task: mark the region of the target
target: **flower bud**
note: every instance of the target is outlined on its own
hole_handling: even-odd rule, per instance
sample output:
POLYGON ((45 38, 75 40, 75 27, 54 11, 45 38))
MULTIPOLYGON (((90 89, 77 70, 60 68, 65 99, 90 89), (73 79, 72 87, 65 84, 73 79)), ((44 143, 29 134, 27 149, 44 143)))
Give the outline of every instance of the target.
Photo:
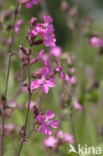
POLYGON ((4 108, 6 108, 6 99, 4 95, 3 94, 1 98, 2 108, 6 109, 4 108))
POLYGON ((27 54, 27 52, 25 48, 21 45, 20 44, 20 49, 26 56, 27 54))
POLYGON ((34 26, 36 24, 37 20, 37 18, 31 18, 30 23, 31 26, 34 26))
POLYGON ((32 46, 34 46, 39 45, 43 43, 43 40, 41 39, 37 40, 32 42, 32 46))
POLYGON ((35 116, 35 119, 36 117, 39 113, 38 109, 36 105, 34 105, 33 108, 33 112, 35 116))

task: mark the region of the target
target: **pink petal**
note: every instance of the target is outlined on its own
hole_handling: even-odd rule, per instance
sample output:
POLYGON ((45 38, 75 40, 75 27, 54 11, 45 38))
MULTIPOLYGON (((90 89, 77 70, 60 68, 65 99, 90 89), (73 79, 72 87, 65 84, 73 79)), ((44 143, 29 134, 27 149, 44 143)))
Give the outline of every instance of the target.
POLYGON ((75 84, 77 83, 76 78, 75 76, 72 76, 70 80, 72 84, 76 85, 75 84))
POLYGON ((41 87, 42 92, 48 94, 49 88, 47 84, 42 84, 41 87))
POLYGON ((51 137, 46 138, 44 141, 45 146, 50 147, 54 147, 58 140, 53 136, 49 136, 51 137))
POLYGON ((49 122, 49 125, 53 128, 57 128, 58 126, 58 121, 57 120, 53 120, 49 122))
POLYGON ((50 49, 50 54, 56 57, 59 57, 60 56, 62 51, 60 47, 58 46, 56 46, 50 49))
POLYGON ((40 124, 44 123, 44 115, 38 115, 36 118, 36 119, 40 124))
POLYGON ((95 47, 99 47, 101 43, 101 40, 99 38, 95 37, 93 37, 93 39, 92 37, 90 41, 92 46, 95 47))
POLYGON ((42 80, 35 80, 31 82, 31 90, 37 89, 40 85, 41 83, 42 85, 42 80))
POLYGON ((52 17, 50 16, 44 16, 44 22, 47 23, 52 23, 53 21, 52 17))
POLYGON ((52 79, 50 79, 46 81, 46 83, 48 86, 49 87, 55 87, 55 81, 52 79))
POLYGON ((52 133, 51 129, 47 126, 49 125, 43 124, 39 127, 39 132, 41 132, 43 134, 50 136, 52 133))
POLYGON ((54 118, 55 114, 55 113, 50 110, 47 110, 45 116, 45 117, 47 121, 53 118, 54 118))
POLYGON ((64 138, 65 142, 70 142, 68 143, 72 144, 76 141, 74 141, 74 136, 71 134, 64 133, 65 139, 64 138))
POLYGON ((61 72, 61 78, 64 79, 65 79, 65 73, 63 72, 61 72))
POLYGON ((65 80, 68 84, 70 81, 70 79, 68 75, 65 75, 65 80))
POLYGON ((73 103, 75 108, 81 111, 83 110, 82 104, 81 106, 76 100, 75 102, 75 99, 73 103))

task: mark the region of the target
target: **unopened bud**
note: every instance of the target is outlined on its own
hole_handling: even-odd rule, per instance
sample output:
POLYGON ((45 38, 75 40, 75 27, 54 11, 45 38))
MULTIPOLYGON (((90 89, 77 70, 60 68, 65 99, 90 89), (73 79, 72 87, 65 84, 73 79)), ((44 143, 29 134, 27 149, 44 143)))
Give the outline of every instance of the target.
POLYGON ((32 42, 32 46, 34 46, 39 45, 43 43, 43 40, 41 39, 37 40, 32 42))
POLYGON ((35 116, 36 117, 39 113, 38 109, 36 105, 34 105, 33 108, 33 112, 35 116))
POLYGON ((30 23, 31 26, 34 26, 36 24, 37 20, 37 18, 31 18, 30 23))
POLYGON ((4 95, 2 95, 1 100, 2 106, 5 110, 6 106, 6 99, 4 95))
POLYGON ((27 55, 30 56, 32 52, 31 49, 32 48, 27 48, 26 52, 27 50, 27 55))
POLYGON ((26 56, 27 54, 27 52, 25 48, 21 45, 20 44, 20 49, 26 56))

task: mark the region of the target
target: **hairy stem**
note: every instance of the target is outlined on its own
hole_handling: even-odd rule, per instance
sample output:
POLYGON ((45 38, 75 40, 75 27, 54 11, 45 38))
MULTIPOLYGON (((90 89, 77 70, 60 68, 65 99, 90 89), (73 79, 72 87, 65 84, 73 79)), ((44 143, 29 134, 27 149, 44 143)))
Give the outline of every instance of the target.
POLYGON ((31 95, 30 83, 31 79, 30 66, 30 61, 28 57, 28 74, 29 78, 28 87, 29 96, 28 99, 29 97, 28 102, 28 106, 26 116, 26 118, 23 130, 24 132, 24 136, 23 134, 22 140, 20 144, 19 150, 18 151, 17 156, 20 156, 23 145, 25 141, 26 135, 25 137, 26 133, 26 130, 29 116, 30 105, 31 99, 31 97, 32 93, 31 95))
MULTIPOLYGON (((7 98, 7 96, 8 86, 9 78, 11 66, 11 53, 14 42, 14 28, 17 16, 17 13, 14 13, 13 27, 12 30, 11 34, 10 43, 8 49, 9 58, 8 65, 7 74, 6 81, 6 85, 4 93, 3 97, 4 95, 6 101, 7 98)), ((3 156, 4 154, 4 144, 5 130, 5 108, 3 107, 3 103, 2 105, 2 129, 1 134, 2 132, 1 137, 1 147, 0 156, 3 156)), ((17 12, 18 9, 18 4, 16 10, 17 12)))

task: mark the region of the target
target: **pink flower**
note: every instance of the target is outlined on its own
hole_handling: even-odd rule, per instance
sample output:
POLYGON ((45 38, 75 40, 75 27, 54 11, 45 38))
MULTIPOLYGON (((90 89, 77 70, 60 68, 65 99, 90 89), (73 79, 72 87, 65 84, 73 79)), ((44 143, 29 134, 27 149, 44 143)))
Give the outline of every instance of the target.
POLYGON ((58 141, 54 136, 50 136, 44 140, 44 145, 48 147, 54 147, 55 145, 58 141))
POLYGON ((62 145, 68 142, 71 144, 75 143, 74 142, 74 136, 72 134, 68 134, 63 131, 59 131, 56 135, 57 136, 50 136, 44 140, 44 144, 45 146, 54 148, 56 144, 57 145, 62 145))
POLYGON ((60 65, 59 64, 58 60, 55 59, 53 60, 56 64, 55 70, 54 68, 55 73, 60 73, 61 74, 61 78, 64 79, 65 79, 65 73, 61 71, 63 71, 63 67, 60 65))
POLYGON ((51 48, 49 52, 52 56, 56 57, 60 57, 60 56, 62 52, 61 48, 58 46, 54 46, 56 47, 51 48))
POLYGON ((73 74, 75 73, 75 68, 71 67, 73 68, 70 68, 70 73, 73 74))
POLYGON ((94 47, 98 47, 101 46, 101 39, 97 38, 98 37, 93 37, 92 39, 91 37, 90 43, 91 41, 91 45, 94 47))
POLYGON ((50 110, 47 110, 45 115, 42 114, 44 113, 39 113, 41 114, 37 115, 36 119, 40 125, 39 129, 38 129, 40 133, 42 133, 49 136, 50 135, 52 134, 52 130, 48 127, 57 128, 58 126, 58 121, 56 120, 52 120, 50 119, 54 118, 55 115, 53 111, 52 113, 50 110))
POLYGON ((70 81, 70 79, 68 75, 67 76, 66 74, 64 79, 66 83, 69 83, 70 81))
POLYGON ((77 77, 73 76, 70 78, 70 82, 74 85, 77 83, 76 78, 77 77))
POLYGON ((19 0, 20 5, 21 4, 25 4, 25 7, 28 9, 32 8, 34 5, 38 5, 39 4, 39 0, 19 0))
POLYGON ((32 41, 35 37, 36 39, 37 33, 35 30, 31 30, 30 35, 31 35, 31 39, 32 41))
POLYGON ((51 69, 51 66, 48 60, 49 56, 46 54, 44 54, 44 49, 42 49, 39 53, 38 55, 37 53, 37 58, 41 60, 44 66, 45 66, 51 69))
POLYGON ((76 101, 74 99, 73 105, 75 106, 73 107, 79 110, 82 111, 83 109, 82 105, 81 105, 76 101))
POLYGON ((48 68, 44 68, 42 71, 42 78, 41 79, 37 79, 31 82, 31 90, 34 90, 40 87, 40 88, 42 91, 42 92, 47 94, 49 92, 49 88, 51 88, 55 87, 55 82, 53 78, 47 79, 48 73, 49 73, 49 69, 48 68))
POLYGON ((34 29, 30 32, 32 32, 31 35, 32 40, 33 38, 33 33, 34 35, 34 39, 36 35, 35 36, 36 33, 40 35, 43 39, 44 43, 45 46, 54 47, 55 45, 56 40, 55 37, 54 32, 54 28, 52 23, 53 19, 52 20, 51 16, 44 16, 44 23, 40 23, 36 24, 35 29, 34 29))
POLYGON ((23 24, 23 21, 22 20, 18 20, 15 24, 14 29, 16 33, 19 33, 20 29, 23 24))
POLYGON ((57 134, 58 139, 62 140, 63 142, 64 143, 69 142, 71 144, 75 143, 74 142, 74 136, 72 134, 68 134, 62 131, 59 131, 57 134))
POLYGON ((32 17, 30 20, 30 25, 33 26, 36 24, 37 20, 37 18, 32 17))

